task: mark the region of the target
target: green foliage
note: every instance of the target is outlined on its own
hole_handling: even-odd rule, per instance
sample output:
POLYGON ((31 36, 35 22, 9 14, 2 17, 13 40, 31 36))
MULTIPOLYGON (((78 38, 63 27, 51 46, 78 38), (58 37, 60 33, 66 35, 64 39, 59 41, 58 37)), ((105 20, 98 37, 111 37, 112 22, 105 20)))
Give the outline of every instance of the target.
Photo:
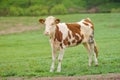
MULTIPOLYGON (((73 1, 67 0, 1 0, 0 3, 0 16, 23 16, 21 15, 28 16, 37 16, 41 15, 58 14, 75 13, 87 12, 91 10, 92 9, 98 8, 97 9, 99 10, 95 12, 107 12, 114 11, 111 9, 115 8, 119 8, 120 2, 119 4, 119 0, 71 0, 73 1), (59 10, 56 9, 61 9, 59 10), (114 5, 115 4, 117 5, 114 5)), ((92 14, 92 11, 91 12, 92 14)))
POLYGON ((51 15, 52 14, 66 14, 67 12, 67 10, 63 4, 59 4, 55 6, 50 10, 51 15))
POLYGON ((118 9, 114 8, 110 11, 113 13, 120 13, 120 8, 116 8, 118 9))
POLYGON ((73 1, 67 0, 63 0, 62 3, 66 8, 74 7, 74 3, 73 2, 74 0, 73 1))
POLYGON ((10 11, 10 15, 17 16, 24 15, 24 11, 21 7, 17 7, 11 6, 9 10, 10 11))
POLYGON ((102 4, 109 3, 109 0, 86 0, 87 5, 86 3, 87 8, 88 8, 101 5, 102 4))
POLYGON ((32 6, 30 6, 26 11, 26 15, 35 16, 44 15, 48 14, 48 7, 36 5, 32 6))
POLYGON ((86 8, 86 1, 84 0, 74 0, 72 1, 74 5, 74 7, 78 8, 84 8, 82 7, 86 8), (79 6, 80 7, 78 7, 78 6, 79 6))
POLYGON ((110 3, 112 2, 108 3, 102 4, 98 6, 100 11, 103 12, 108 12, 106 11, 112 12, 116 12, 117 11, 119 7, 118 7, 120 4, 120 3, 110 3))

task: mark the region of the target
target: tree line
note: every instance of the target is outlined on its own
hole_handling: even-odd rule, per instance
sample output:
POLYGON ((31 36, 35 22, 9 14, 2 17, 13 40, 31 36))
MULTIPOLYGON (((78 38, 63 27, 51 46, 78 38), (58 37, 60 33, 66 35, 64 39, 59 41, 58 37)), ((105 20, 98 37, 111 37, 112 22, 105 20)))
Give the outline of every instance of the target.
POLYGON ((0 16, 37 16, 41 15, 58 14, 79 13, 88 13, 105 12, 120 12, 120 6, 119 8, 120 2, 120 0, 0 0, 0 16))

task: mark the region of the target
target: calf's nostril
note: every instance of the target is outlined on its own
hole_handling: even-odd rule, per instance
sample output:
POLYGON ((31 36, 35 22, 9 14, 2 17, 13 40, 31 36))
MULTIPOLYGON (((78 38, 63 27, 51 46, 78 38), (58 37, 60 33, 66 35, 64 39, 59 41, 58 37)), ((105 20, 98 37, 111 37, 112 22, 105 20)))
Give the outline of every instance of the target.
POLYGON ((48 32, 44 32, 45 35, 49 35, 49 33, 48 32))

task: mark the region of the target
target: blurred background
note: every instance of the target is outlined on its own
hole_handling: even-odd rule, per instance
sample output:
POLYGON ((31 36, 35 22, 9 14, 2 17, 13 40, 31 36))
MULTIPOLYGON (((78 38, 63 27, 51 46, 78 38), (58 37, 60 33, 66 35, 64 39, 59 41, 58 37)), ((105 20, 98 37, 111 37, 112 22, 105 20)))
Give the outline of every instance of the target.
POLYGON ((119 13, 120 11, 120 0, 0 0, 0 16, 37 16, 46 15, 61 14, 65 14, 82 13, 117 13, 115 12, 119 13))

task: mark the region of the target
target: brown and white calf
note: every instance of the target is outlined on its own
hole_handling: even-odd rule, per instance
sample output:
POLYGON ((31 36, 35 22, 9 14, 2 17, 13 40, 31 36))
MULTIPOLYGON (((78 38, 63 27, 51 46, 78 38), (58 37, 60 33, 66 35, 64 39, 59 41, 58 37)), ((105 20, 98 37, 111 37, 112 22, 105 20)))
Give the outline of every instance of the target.
POLYGON ((83 19, 81 21, 73 23, 60 23, 60 19, 56 19, 55 17, 51 16, 50 16, 45 19, 39 19, 39 22, 43 24, 45 24, 45 30, 44 34, 49 36, 50 38, 50 42, 52 50, 52 62, 50 70, 50 72, 53 72, 55 68, 54 65, 55 65, 56 55, 56 51, 59 51, 58 61, 59 61, 58 63, 57 72, 60 72, 61 70, 61 64, 63 57, 64 53, 64 49, 70 46, 74 46, 79 44, 83 44, 86 49, 87 49, 89 54, 89 58, 88 65, 91 66, 92 60, 92 52, 94 55, 94 59, 96 67, 98 64, 97 55, 98 57, 98 52, 95 41, 94 36, 94 26, 90 19, 89 18, 83 19))

